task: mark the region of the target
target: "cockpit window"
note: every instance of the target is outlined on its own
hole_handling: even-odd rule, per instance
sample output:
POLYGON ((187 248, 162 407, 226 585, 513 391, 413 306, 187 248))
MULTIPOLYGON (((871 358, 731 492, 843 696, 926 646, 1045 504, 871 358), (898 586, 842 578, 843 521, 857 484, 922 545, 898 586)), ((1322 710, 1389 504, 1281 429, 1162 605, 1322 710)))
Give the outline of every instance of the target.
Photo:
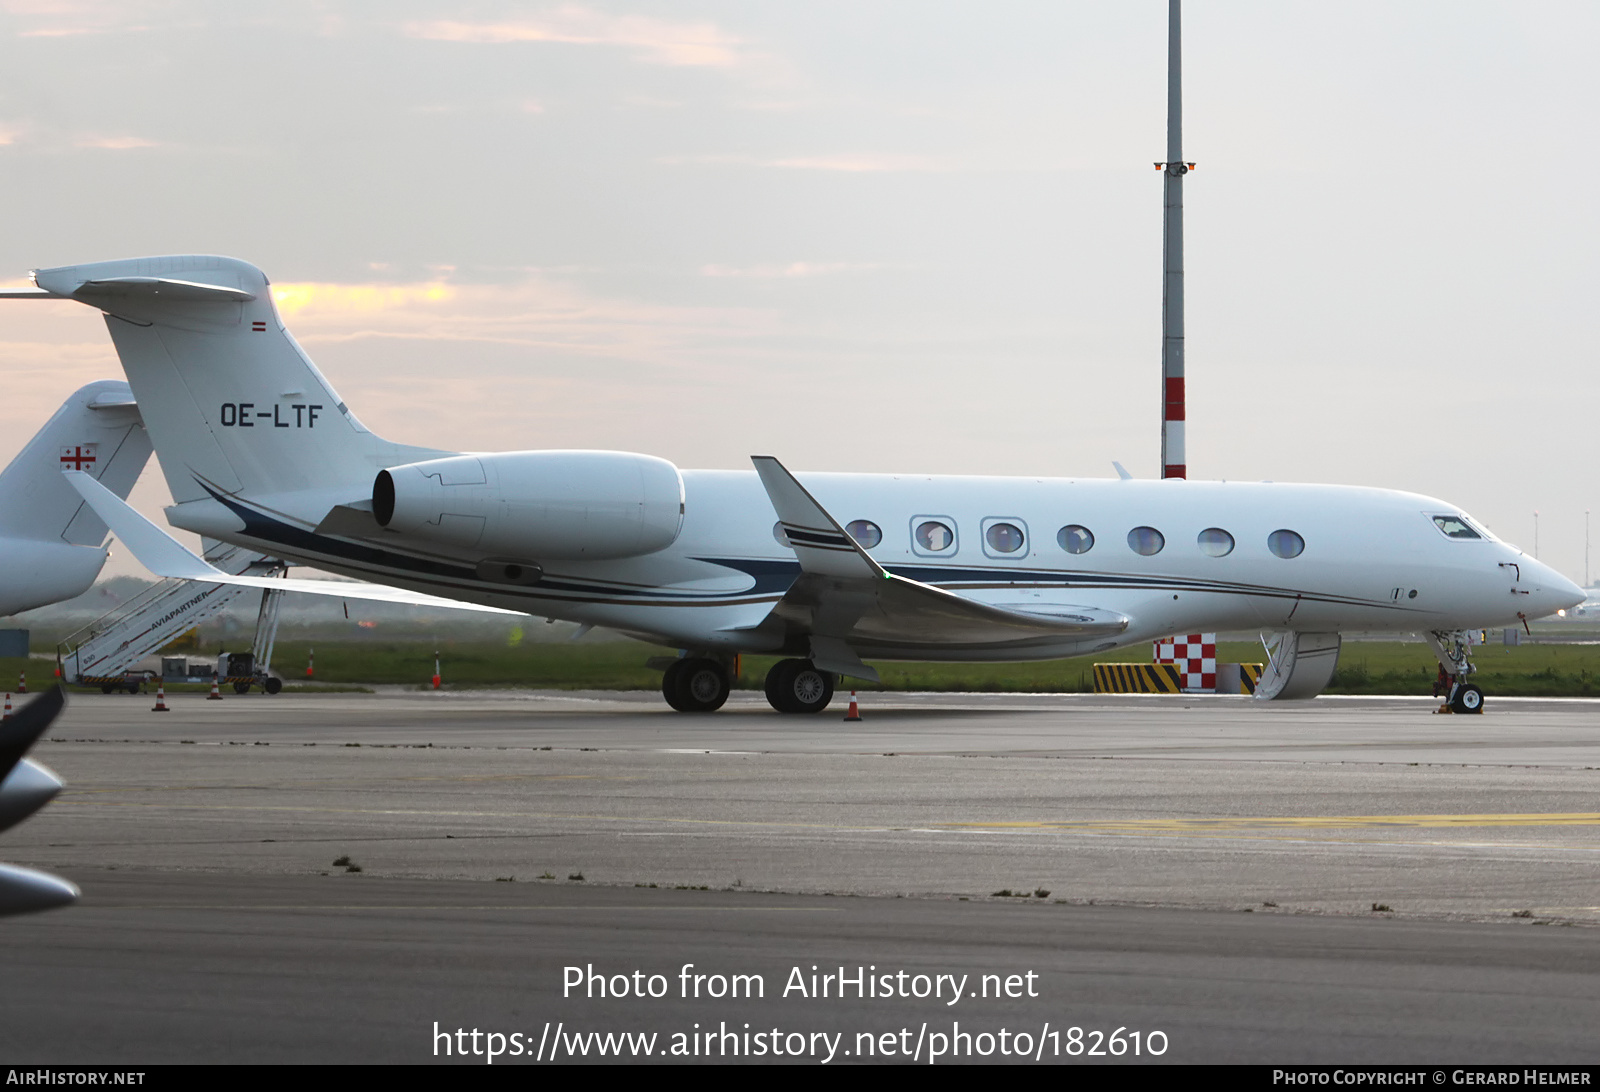
POLYGON ((1433 522, 1446 537, 1465 540, 1478 539, 1484 537, 1467 522, 1465 518, 1459 515, 1433 515, 1433 522))

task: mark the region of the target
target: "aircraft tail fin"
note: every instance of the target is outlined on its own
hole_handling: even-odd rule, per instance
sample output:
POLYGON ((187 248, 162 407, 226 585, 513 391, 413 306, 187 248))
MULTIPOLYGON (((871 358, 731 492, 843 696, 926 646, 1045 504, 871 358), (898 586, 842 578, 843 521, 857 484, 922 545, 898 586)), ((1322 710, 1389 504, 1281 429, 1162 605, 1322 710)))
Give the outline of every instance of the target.
POLYGON ((0 475, 0 533, 3 537, 99 548, 104 543, 108 528, 63 479, 63 469, 79 469, 91 475, 119 497, 126 498, 148 461, 152 447, 127 382, 104 380, 89 384, 74 392, 0 475))
POLYGON ((285 327, 273 303, 269 281, 257 267, 235 259, 207 256, 171 256, 103 262, 33 271, 34 284, 54 297, 78 300, 101 310, 154 443, 173 498, 180 504, 218 493, 268 496, 310 488, 366 490, 390 446, 360 424, 285 327))

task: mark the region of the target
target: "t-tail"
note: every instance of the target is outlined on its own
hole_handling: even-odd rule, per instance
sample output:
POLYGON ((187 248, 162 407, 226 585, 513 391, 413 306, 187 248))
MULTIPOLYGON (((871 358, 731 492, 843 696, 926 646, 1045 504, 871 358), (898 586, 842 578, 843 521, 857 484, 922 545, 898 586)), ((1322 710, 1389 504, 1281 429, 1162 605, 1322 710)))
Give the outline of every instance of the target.
POLYGON ((143 415, 177 509, 205 507, 223 495, 271 502, 270 498, 307 492, 344 499, 368 495, 375 470, 413 456, 367 431, 289 333, 275 307, 266 275, 247 262, 216 256, 165 256, 35 270, 32 276, 41 296, 72 299, 100 308, 143 415))

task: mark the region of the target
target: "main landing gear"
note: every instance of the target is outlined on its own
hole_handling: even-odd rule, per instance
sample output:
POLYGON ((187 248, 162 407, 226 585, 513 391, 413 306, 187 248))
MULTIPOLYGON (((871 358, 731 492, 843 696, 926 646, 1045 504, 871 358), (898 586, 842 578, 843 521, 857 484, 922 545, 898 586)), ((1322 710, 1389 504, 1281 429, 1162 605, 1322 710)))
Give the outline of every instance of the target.
POLYGON ((833 697, 835 682, 833 674, 818 669, 810 660, 786 659, 780 661, 768 672, 765 683, 765 694, 772 707, 780 713, 817 713, 827 707, 833 697))
MULTIPOLYGON (((689 713, 712 712, 722 707, 729 695, 733 673, 730 663, 707 655, 691 655, 671 661, 664 670, 661 692, 673 710, 689 713)), ((835 680, 833 675, 818 668, 808 659, 784 659, 775 664, 766 676, 765 691, 767 699, 774 709, 782 713, 817 713, 828 706, 834 694, 835 680)))
POLYGON ((711 712, 721 708, 728 698, 731 686, 728 669, 719 661, 706 657, 691 656, 676 660, 664 673, 662 687, 663 695, 670 706, 680 712, 711 712))
POLYGON ((1485 698, 1482 689, 1466 680, 1477 668, 1471 661, 1472 638, 1469 631, 1433 631, 1427 634, 1427 640, 1440 664, 1440 672, 1434 688, 1435 696, 1443 695, 1446 701, 1439 711, 1448 711, 1458 714, 1481 714, 1485 698))

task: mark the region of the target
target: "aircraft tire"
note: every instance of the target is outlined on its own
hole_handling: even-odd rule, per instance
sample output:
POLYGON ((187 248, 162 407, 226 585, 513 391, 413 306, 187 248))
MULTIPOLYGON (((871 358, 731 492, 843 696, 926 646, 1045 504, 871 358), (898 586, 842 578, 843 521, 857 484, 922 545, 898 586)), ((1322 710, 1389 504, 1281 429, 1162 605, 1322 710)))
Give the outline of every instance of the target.
POLYGON ((1482 714, 1484 699, 1483 691, 1478 686, 1471 684, 1466 684, 1457 688, 1456 692, 1450 702, 1452 712, 1459 714, 1482 714))
POLYGON ((812 714, 820 712, 830 703, 834 692, 834 677, 829 673, 818 669, 809 660, 787 659, 777 663, 767 677, 768 700, 780 713, 812 714))
POLYGON ((663 675, 662 686, 663 696, 671 708, 679 712, 687 712, 692 711, 683 703, 679 682, 687 660, 680 659, 667 668, 663 675))
POLYGON ((683 661, 675 679, 679 703, 673 707, 688 712, 712 712, 722 707, 729 695, 731 688, 727 673, 721 664, 709 658, 690 658, 683 661))

